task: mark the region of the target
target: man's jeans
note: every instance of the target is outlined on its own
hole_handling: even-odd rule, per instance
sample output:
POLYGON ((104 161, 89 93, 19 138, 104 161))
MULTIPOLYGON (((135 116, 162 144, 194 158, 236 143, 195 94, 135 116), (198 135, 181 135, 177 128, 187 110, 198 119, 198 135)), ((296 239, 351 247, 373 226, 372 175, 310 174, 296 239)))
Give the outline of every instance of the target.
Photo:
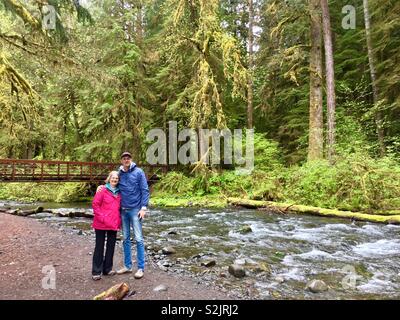
POLYGON ((130 228, 132 225, 137 248, 137 253, 138 269, 144 270, 145 264, 145 256, 144 243, 142 231, 142 221, 138 218, 138 213, 141 209, 133 209, 121 208, 121 214, 123 233, 124 264, 126 268, 132 269, 131 247, 130 234, 130 228))

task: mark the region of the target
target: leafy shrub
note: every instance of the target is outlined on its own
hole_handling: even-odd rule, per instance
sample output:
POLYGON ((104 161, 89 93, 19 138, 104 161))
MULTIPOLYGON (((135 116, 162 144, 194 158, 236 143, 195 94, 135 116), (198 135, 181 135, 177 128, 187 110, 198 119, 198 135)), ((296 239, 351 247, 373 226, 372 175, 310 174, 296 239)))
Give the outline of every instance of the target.
POLYGON ((283 167, 282 152, 279 148, 278 143, 275 141, 267 139, 264 134, 256 133, 254 135, 254 161, 255 169, 259 170, 268 171, 277 169, 283 167))
POLYGON ((0 184, 0 199, 32 202, 36 201, 51 202, 67 202, 78 201, 82 197, 87 195, 89 188, 87 184, 83 183, 11 183, 0 184))
POLYGON ((193 187, 192 183, 193 183, 192 179, 188 178, 184 174, 179 172, 172 171, 164 175, 159 182, 155 186, 155 190, 159 190, 173 194, 184 194, 192 191, 193 187))
POLYGON ((400 166, 393 159, 387 158, 377 160, 372 158, 366 154, 351 154, 344 158, 339 159, 334 166, 330 166, 327 161, 315 161, 291 168, 285 183, 284 193, 286 199, 297 203, 322 207, 357 210, 380 209, 392 209, 400 207, 400 166))

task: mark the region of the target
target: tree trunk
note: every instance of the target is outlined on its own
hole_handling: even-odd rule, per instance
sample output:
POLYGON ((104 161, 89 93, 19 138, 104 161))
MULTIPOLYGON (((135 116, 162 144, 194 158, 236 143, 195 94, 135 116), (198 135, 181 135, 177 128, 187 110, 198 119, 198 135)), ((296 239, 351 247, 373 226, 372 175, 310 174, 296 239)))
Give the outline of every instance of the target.
MULTIPOLYGON (((375 64, 372 46, 369 9, 368 6, 368 0, 363 0, 364 17, 365 25, 366 38, 368 54, 369 65, 371 78, 371 82, 373 94, 373 98, 374 106, 378 106, 377 105, 379 99, 379 95, 376 80, 376 73, 375 64)), ((380 155, 384 156, 386 152, 384 141, 384 133, 382 117, 382 113, 378 110, 375 115, 376 129, 380 150, 380 155)))
POLYGON ((253 0, 248 0, 249 10, 249 19, 248 42, 249 49, 248 64, 249 71, 248 88, 248 96, 247 117, 248 123, 247 125, 249 129, 253 128, 253 78, 254 56, 253 52, 254 40, 253 27, 254 19, 253 0))
POLYGON ((68 115, 69 114, 65 113, 62 118, 63 122, 62 123, 62 134, 61 153, 61 160, 65 160, 66 156, 67 148, 67 127, 68 115))
MULTIPOLYGON (((136 163, 141 162, 142 158, 142 150, 140 132, 141 123, 143 111, 142 102, 140 95, 141 91, 138 83, 137 88, 135 93, 136 111, 134 114, 133 124, 134 122, 133 140, 136 159, 136 163)), ((137 12, 135 24, 136 25, 135 36, 137 46, 143 51, 144 50, 143 37, 144 30, 143 21, 143 7, 142 0, 138 0, 136 5, 137 7, 137 12)), ((142 58, 137 62, 137 70, 140 81, 144 81, 145 77, 145 71, 142 58)))
POLYGON ((323 103, 322 80, 322 36, 321 15, 319 9, 319 0, 310 0, 309 5, 310 12, 311 34, 310 68, 310 87, 309 132, 308 160, 323 159, 323 103))
POLYGON ((328 160, 332 165, 334 161, 335 149, 335 113, 336 105, 335 90, 334 69, 333 50, 331 29, 330 16, 328 4, 327 0, 321 0, 322 16, 322 20, 324 39, 325 56, 326 78, 327 101, 328 139, 327 138, 328 160))

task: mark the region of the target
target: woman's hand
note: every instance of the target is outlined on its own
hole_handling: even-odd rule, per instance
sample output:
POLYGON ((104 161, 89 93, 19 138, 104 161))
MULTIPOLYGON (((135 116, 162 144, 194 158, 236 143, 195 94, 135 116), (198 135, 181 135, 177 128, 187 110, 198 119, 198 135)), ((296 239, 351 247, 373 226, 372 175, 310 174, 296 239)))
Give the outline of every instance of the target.
POLYGON ((96 193, 100 192, 104 187, 104 185, 99 185, 97 188, 96 193))

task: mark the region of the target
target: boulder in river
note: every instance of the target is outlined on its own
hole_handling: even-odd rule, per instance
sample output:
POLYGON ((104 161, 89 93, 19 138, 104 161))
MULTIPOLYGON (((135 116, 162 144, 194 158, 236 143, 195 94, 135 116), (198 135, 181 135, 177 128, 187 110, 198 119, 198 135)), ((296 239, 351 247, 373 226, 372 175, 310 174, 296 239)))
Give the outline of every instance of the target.
POLYGON ((238 278, 243 278, 246 274, 244 267, 240 265, 235 264, 231 264, 228 269, 229 273, 238 278))
POLYGON ((238 232, 242 234, 246 234, 251 232, 253 231, 250 225, 245 225, 241 227, 238 231, 238 232))
POLYGON ((307 283, 306 289, 314 293, 318 293, 323 292, 328 290, 328 286, 326 285, 324 281, 315 279, 307 283))
POLYGON ((261 262, 259 263, 255 266, 253 267, 254 271, 259 272, 263 272, 269 274, 271 274, 271 268, 269 264, 268 266, 268 264, 264 262, 261 262))

